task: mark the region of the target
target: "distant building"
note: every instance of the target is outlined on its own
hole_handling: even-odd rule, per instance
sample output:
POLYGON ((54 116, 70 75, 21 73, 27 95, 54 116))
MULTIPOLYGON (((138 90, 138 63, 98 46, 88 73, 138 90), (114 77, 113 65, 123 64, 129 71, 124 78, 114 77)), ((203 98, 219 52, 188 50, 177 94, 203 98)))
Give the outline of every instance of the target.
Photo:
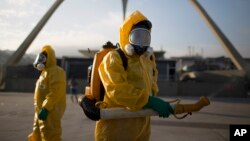
MULTIPOLYGON (((85 58, 94 58, 95 53, 96 53, 100 50, 79 50, 79 51, 83 56, 85 58)), ((163 60, 164 58, 165 51, 154 51, 155 56, 157 60, 163 60)))
POLYGON ((176 66, 177 71, 181 72, 186 71, 190 72, 191 71, 198 71, 215 70, 230 70, 235 69, 235 67, 230 59, 222 56, 223 57, 209 58, 204 58, 197 56, 195 57, 173 57, 170 59, 176 60, 177 63, 176 66))

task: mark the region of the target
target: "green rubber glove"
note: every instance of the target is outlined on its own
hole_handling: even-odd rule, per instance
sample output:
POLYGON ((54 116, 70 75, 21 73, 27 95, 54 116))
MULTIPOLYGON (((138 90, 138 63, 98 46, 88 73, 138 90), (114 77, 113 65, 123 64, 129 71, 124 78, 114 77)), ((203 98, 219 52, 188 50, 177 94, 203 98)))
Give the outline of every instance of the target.
POLYGON ((44 119, 45 121, 47 117, 49 112, 46 108, 42 108, 39 113, 38 117, 39 119, 44 121, 44 119))
POLYGON ((168 102, 166 102, 163 100, 159 98, 153 96, 149 96, 148 102, 144 107, 144 108, 148 108, 152 109, 158 113, 159 115, 159 117, 164 117, 162 118, 169 117, 169 115, 174 113, 172 108, 168 102))

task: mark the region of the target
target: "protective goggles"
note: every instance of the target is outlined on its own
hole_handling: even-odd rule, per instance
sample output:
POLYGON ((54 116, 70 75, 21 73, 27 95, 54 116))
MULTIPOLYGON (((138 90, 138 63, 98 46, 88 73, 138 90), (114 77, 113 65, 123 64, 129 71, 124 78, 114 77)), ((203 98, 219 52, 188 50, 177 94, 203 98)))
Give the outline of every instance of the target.
POLYGON ((39 53, 36 57, 36 58, 33 64, 35 65, 41 63, 45 63, 46 61, 46 55, 43 53, 39 53))
POLYGON ((142 47, 149 46, 150 46, 151 38, 151 36, 150 31, 144 28, 137 28, 133 29, 130 33, 129 38, 129 42, 134 45, 142 47))

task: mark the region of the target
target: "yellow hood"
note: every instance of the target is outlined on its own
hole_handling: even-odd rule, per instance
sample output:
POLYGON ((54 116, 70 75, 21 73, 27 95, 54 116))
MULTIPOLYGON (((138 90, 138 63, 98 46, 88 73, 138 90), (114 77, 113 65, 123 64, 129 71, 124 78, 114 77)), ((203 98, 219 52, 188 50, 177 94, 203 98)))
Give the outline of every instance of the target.
POLYGON ((51 66, 56 66, 56 59, 54 49, 49 45, 47 45, 42 48, 42 52, 46 52, 47 54, 46 68, 53 67, 51 66))
POLYGON ((123 51, 125 50, 125 45, 129 43, 129 34, 133 26, 134 25, 144 20, 148 20, 147 19, 141 12, 137 11, 134 12, 127 18, 126 19, 123 23, 120 28, 120 46, 123 51))

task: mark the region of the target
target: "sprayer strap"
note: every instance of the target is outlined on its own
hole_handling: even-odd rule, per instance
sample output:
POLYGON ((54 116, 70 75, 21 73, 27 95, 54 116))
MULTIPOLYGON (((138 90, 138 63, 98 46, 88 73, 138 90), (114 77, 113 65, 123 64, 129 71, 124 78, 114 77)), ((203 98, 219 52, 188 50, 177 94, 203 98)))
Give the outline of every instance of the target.
POLYGON ((128 62, 127 58, 123 51, 122 52, 121 48, 118 48, 116 49, 120 56, 122 60, 123 68, 124 66, 125 72, 127 70, 128 62))

